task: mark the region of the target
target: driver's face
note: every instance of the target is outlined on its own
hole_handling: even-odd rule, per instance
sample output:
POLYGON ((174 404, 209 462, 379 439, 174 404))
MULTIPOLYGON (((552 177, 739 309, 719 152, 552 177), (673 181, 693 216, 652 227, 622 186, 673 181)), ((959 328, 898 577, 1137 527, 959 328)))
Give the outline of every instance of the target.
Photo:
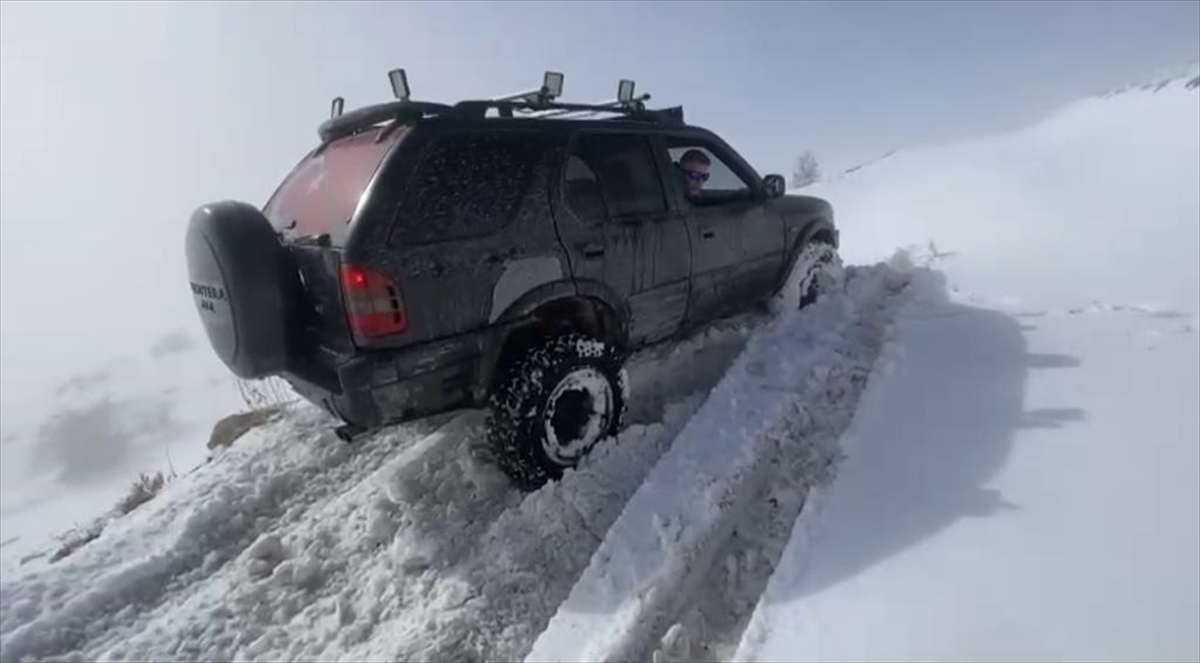
POLYGON ((688 195, 693 196, 698 195, 702 190, 709 176, 709 166, 701 162, 689 161, 681 164, 685 184, 688 195))

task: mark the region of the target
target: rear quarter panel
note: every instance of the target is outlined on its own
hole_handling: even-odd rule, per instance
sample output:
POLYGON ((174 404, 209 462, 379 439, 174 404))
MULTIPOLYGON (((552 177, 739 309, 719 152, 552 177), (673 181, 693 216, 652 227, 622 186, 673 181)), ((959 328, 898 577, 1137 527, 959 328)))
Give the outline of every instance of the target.
POLYGON ((522 295, 544 283, 570 278, 569 266, 559 244, 552 221, 546 182, 553 161, 544 139, 536 133, 523 133, 534 152, 526 173, 506 163, 469 161, 452 171, 466 173, 461 182, 443 181, 436 186, 438 192, 415 207, 401 204, 404 196, 420 195, 416 188, 429 185, 417 182, 427 170, 416 170, 423 160, 440 158, 434 141, 449 136, 462 136, 473 127, 430 122, 409 146, 412 150, 400 153, 393 172, 387 173, 389 190, 380 192, 381 222, 351 245, 347 255, 366 255, 372 264, 398 282, 410 325, 401 336, 381 347, 415 344, 477 330, 495 322, 503 311, 522 295), (470 210, 496 198, 513 203, 515 208, 507 223, 490 232, 460 232, 472 222, 468 218, 460 228, 428 228, 421 207, 447 204, 456 209, 470 210), (501 191, 472 188, 470 170, 495 174, 494 183, 501 191), (392 209, 391 219, 386 219, 386 208, 392 209))

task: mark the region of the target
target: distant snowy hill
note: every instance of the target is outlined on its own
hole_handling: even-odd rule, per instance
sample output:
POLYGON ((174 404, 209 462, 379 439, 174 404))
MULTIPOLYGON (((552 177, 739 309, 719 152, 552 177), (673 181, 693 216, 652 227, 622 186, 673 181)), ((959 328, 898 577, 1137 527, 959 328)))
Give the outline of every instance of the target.
POLYGON ((1200 655, 1200 321, 1200 97, 1194 67, 1187 73, 1078 102, 1026 131, 953 147, 902 154, 821 191, 837 208, 847 257, 861 262, 909 244, 924 245, 934 271, 915 282, 912 302, 894 323, 892 349, 886 350, 841 446, 848 455, 836 481, 808 503, 738 652, 738 660, 1197 660, 1200 655))
POLYGON ((1174 86, 1183 85, 1185 89, 1195 89, 1200 87, 1200 61, 1193 61, 1176 66, 1167 68, 1138 82, 1132 83, 1109 90, 1097 95, 1103 98, 1109 98, 1117 95, 1135 91, 1148 92, 1156 92, 1174 86))
MULTIPOLYGON (((1131 92, 1156 92, 1171 87, 1189 89, 1200 89, 1200 61, 1195 61, 1165 68, 1157 73, 1126 84, 1096 93, 1091 98, 1106 99, 1131 92)), ((823 178, 825 183, 836 182, 892 157, 898 151, 890 150, 877 156, 823 178)), ((1055 111, 1055 116, 1062 111, 1060 109, 1055 111)))

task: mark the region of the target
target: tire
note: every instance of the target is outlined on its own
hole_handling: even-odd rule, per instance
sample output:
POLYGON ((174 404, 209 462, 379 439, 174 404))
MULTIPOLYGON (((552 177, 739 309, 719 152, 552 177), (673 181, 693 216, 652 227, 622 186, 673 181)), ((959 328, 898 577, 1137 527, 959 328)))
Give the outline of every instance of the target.
POLYGON ((811 241, 802 248, 793 268, 793 277, 796 283, 796 291, 799 297, 798 307, 802 309, 815 303, 821 298, 839 290, 842 286, 844 275, 843 265, 836 248, 831 244, 821 241, 811 241))
POLYGON ((290 265, 286 252, 267 219, 254 206, 234 201, 226 201, 201 207, 192 215, 185 240, 188 274, 195 304, 213 350, 236 376, 247 379, 266 377, 283 371, 288 363, 288 331, 296 296, 301 287, 298 274, 290 265))
POLYGON ((565 469, 576 466, 603 438, 617 434, 624 413, 627 396, 627 378, 621 354, 616 348, 585 335, 569 334, 550 338, 502 368, 503 376, 489 401, 490 412, 487 424, 488 455, 522 490, 533 490, 551 480, 559 479, 565 469))

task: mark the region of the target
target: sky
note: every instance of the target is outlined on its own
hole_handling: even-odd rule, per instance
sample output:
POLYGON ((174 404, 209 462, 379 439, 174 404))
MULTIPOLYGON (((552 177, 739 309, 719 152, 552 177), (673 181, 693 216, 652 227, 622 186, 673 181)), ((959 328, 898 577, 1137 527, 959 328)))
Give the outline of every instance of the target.
POLYGON ((893 150, 940 143, 1027 126, 1062 105, 1200 57, 1200 2, 724 3, 713 2, 515 3, 261 2, 22 3, 5 0, 0 6, 0 400, 6 421, 51 385, 122 355, 143 353, 152 341, 176 329, 201 334, 187 285, 182 241, 189 214, 202 203, 231 198, 262 204, 301 155, 313 146, 332 97, 342 94, 350 107, 388 99, 387 69, 406 67, 415 98, 444 102, 536 88, 546 68, 565 72, 564 98, 594 102, 614 97, 618 78, 633 78, 655 105, 683 105, 688 121, 719 132, 761 171, 788 174, 798 152, 811 149, 830 173, 893 150))

